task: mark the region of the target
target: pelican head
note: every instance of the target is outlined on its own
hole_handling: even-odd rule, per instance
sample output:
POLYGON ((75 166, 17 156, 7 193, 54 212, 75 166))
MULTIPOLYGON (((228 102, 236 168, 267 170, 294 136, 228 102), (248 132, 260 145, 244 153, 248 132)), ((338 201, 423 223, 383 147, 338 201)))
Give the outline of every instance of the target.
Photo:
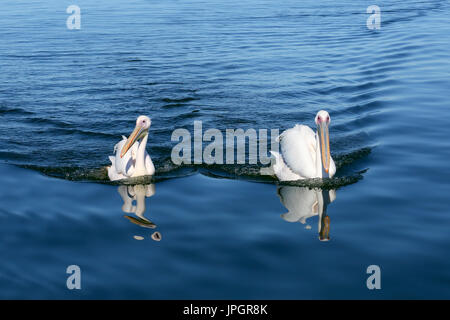
POLYGON ((147 135, 151 124, 151 119, 146 116, 142 115, 137 118, 136 122, 136 126, 135 128, 128 138, 122 150, 120 155, 121 159, 131 147, 137 140, 141 139, 147 135))
POLYGON ((321 155, 322 165, 326 173, 329 173, 330 162, 330 158, 329 133, 329 126, 331 119, 329 113, 326 111, 322 110, 317 113, 315 118, 315 122, 317 126, 317 130, 319 141, 321 155))

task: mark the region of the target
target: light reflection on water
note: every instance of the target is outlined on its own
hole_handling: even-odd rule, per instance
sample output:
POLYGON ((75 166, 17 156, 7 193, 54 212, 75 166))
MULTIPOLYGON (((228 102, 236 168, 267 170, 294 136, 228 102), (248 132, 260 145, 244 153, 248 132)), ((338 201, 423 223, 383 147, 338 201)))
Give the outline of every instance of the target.
MULTIPOLYGON (((151 197, 155 194, 156 190, 155 184, 151 184, 147 185, 122 185, 118 187, 118 191, 123 201, 122 211, 127 214, 123 216, 128 219, 132 223, 144 228, 148 228, 153 229, 157 228, 157 225, 145 217, 146 209, 147 198, 151 197), (128 214, 134 214, 134 217, 128 214)), ((156 241, 161 241, 161 233, 155 230, 150 237, 152 239, 156 241)), ((142 239, 146 237, 141 235, 136 235, 135 238, 142 239)))
POLYGON ((311 225, 307 224, 307 219, 318 215, 318 228, 319 240, 324 241, 330 240, 330 218, 327 212, 328 205, 336 199, 336 190, 330 190, 312 189, 304 187, 282 186, 277 189, 277 192, 283 205, 288 209, 288 212, 281 215, 283 219, 289 222, 299 222, 302 224, 306 224, 305 228, 307 229, 311 229, 311 225))

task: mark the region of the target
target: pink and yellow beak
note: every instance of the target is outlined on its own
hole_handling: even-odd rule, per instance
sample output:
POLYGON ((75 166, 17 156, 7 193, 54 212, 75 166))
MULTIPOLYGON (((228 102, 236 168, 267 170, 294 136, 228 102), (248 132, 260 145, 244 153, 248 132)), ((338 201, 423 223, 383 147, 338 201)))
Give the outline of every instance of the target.
POLYGON ((318 125, 318 132, 320 141, 321 155, 322 164, 324 169, 326 173, 329 173, 330 161, 331 156, 330 155, 329 135, 328 122, 326 121, 321 121, 318 125))
POLYGON ((120 156, 122 158, 133 145, 140 137, 143 132, 144 132, 145 128, 141 126, 137 125, 131 134, 128 138, 125 144, 122 149, 120 156))

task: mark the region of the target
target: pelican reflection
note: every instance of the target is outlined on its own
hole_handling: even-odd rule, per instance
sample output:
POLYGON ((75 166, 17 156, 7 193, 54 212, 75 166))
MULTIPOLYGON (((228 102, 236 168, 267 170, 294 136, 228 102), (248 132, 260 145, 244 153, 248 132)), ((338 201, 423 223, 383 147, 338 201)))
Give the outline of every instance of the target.
MULTIPOLYGON (((330 219, 327 213, 327 206, 336 199, 336 194, 335 190, 310 189, 305 187, 285 186, 280 186, 277 190, 281 202, 288 210, 288 212, 281 215, 283 219, 289 222, 299 222, 306 225, 308 218, 319 215, 318 226, 319 240, 324 241, 328 241, 330 238, 330 219)), ((307 224, 306 228, 310 230, 311 226, 307 224)))
MULTIPOLYGON (((145 217, 146 205, 146 199, 154 195, 155 193, 155 184, 151 184, 147 185, 122 185, 118 187, 118 192, 123 200, 122 211, 128 214, 123 216, 131 222, 142 227, 147 228, 154 229, 158 226, 151 221, 145 217), (135 216, 130 215, 134 214, 135 216)), ((161 241, 161 234, 158 232, 154 232, 151 236, 152 239, 156 241, 161 241)), ((141 236, 134 236, 134 239, 138 240, 142 240, 145 238, 141 236)))

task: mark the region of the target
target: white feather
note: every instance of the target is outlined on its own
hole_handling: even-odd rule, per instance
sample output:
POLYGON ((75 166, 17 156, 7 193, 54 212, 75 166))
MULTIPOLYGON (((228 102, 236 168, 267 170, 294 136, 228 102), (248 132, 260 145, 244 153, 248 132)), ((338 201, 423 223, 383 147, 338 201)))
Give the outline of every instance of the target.
POLYGON ((302 177, 294 173, 284 162, 282 157, 278 152, 274 151, 270 151, 270 152, 273 156, 275 160, 275 164, 273 166, 273 170, 278 179, 282 181, 293 181, 297 180, 302 179, 302 177))
MULTIPOLYGON (((323 178, 322 159, 318 134, 313 131, 309 126, 296 124, 293 128, 285 130, 277 139, 280 145, 281 153, 271 151, 276 163, 271 167, 280 181, 288 181, 313 178, 323 178)), ((321 110, 316 117, 316 121, 327 121, 329 125, 330 118, 328 112, 321 110)), ((330 156, 330 163, 327 177, 333 177, 336 172, 336 165, 330 156)))
POLYGON ((295 174, 305 178, 311 178, 315 176, 316 172, 316 136, 312 129, 304 125, 296 125, 296 126, 283 132, 279 137, 282 156, 285 163, 295 174))
POLYGON ((127 152, 123 157, 120 157, 120 154, 125 144, 126 144, 127 138, 122 136, 123 139, 116 144, 114 148, 115 152, 115 162, 114 166, 117 173, 127 176, 131 176, 134 169, 135 159, 136 158, 132 156, 135 154, 139 144, 137 141, 127 152))
POLYGON ((145 153, 145 165, 147 172, 149 175, 153 175, 155 172, 155 168, 153 163, 148 153, 146 151, 145 153))

